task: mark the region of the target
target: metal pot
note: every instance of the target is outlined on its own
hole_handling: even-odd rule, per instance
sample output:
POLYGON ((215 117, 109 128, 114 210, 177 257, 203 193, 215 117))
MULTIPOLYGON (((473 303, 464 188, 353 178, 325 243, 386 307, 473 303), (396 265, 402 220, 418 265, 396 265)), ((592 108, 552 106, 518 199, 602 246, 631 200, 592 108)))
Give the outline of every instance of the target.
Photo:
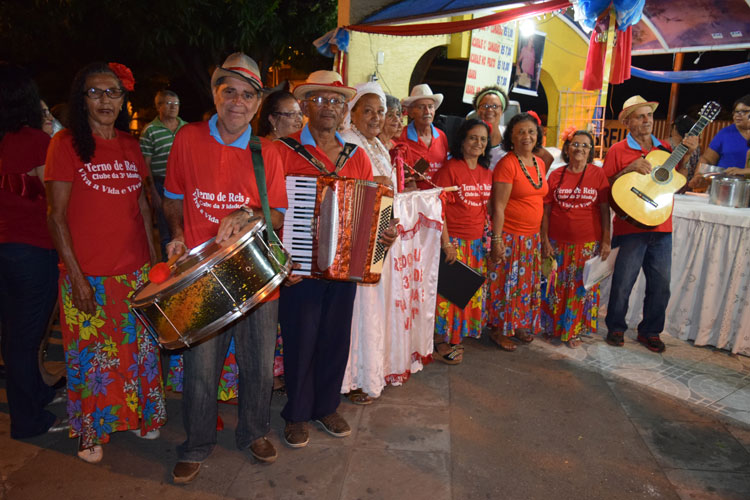
POLYGON ((729 176, 724 176, 720 177, 713 177, 709 194, 709 203, 727 207, 747 207, 750 194, 750 185, 743 177, 729 176))

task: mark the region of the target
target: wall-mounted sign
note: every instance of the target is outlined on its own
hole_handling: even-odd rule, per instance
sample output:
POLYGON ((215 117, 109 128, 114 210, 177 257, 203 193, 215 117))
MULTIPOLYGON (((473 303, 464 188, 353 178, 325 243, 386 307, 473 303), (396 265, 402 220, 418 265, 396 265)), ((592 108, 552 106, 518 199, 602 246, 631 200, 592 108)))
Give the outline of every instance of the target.
POLYGON ((504 91, 508 91, 513 64, 513 57, 516 28, 516 21, 490 26, 472 31, 471 44, 469 62, 463 98, 463 102, 471 104, 475 94, 485 87, 493 85, 501 87, 504 91))

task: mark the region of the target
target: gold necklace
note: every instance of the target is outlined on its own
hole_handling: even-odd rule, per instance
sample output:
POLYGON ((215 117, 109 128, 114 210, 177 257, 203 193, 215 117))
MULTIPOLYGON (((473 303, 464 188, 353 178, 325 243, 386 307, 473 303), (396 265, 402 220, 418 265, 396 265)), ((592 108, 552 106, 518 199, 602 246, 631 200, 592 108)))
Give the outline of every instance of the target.
POLYGON ((537 175, 537 184, 532 179, 523 162, 518 154, 514 152, 519 162, 521 168, 524 174, 528 180, 535 189, 541 189, 543 182, 540 170, 537 163, 536 158, 533 154, 532 156, 533 162, 537 175))

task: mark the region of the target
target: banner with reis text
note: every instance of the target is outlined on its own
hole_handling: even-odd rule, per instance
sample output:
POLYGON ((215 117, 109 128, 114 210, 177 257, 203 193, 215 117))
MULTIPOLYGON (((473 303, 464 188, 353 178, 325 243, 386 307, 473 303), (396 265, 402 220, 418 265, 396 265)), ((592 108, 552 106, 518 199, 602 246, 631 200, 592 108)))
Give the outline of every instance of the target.
POLYGON ((501 87, 507 93, 509 87, 511 73, 513 66, 513 58, 516 28, 516 20, 508 23, 490 26, 472 31, 471 44, 469 62, 463 98, 463 102, 470 104, 478 91, 487 86, 494 85, 501 87))

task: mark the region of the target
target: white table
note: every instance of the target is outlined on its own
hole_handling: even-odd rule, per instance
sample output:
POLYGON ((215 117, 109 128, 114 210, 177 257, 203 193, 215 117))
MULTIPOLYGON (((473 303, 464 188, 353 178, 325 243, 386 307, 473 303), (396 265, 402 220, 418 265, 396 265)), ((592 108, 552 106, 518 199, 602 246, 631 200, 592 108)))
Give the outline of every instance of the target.
MULTIPOLYGON (((673 241, 671 279, 671 296, 666 313, 665 333, 684 340, 693 340, 696 346, 709 345, 750 356, 750 208, 740 209, 709 205, 707 196, 676 195, 673 216, 673 241)), ((642 317, 642 308, 645 291, 645 279, 642 271, 631 294, 626 321, 635 330, 642 317)), ((609 292, 609 282, 602 284, 601 309, 606 310, 609 292)))

